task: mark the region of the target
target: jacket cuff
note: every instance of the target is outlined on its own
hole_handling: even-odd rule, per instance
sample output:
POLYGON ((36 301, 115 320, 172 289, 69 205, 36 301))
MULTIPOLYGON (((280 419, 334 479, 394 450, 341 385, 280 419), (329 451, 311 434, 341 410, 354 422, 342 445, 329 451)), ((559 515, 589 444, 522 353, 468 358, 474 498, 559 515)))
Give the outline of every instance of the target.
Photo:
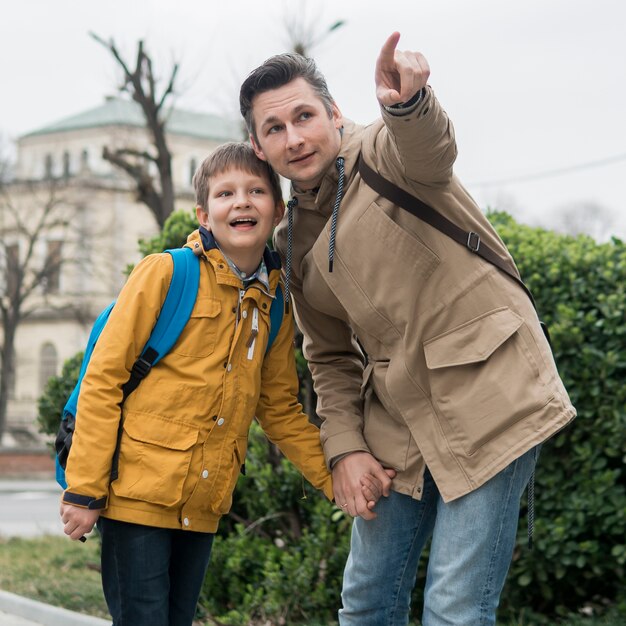
POLYGON ((395 116, 402 116, 412 112, 415 110, 421 101, 425 94, 425 88, 422 88, 406 102, 396 104, 391 106, 383 105, 384 110, 395 116))
POLYGON ((324 440, 323 445, 324 453, 328 467, 332 472, 332 467, 343 457, 353 452, 371 452, 360 432, 343 432, 328 438, 324 440))
POLYGON ((66 490, 63 495, 63 502, 71 505, 94 510, 103 509, 107 507, 107 503, 108 497, 106 496, 100 498, 96 498, 73 493, 66 490))

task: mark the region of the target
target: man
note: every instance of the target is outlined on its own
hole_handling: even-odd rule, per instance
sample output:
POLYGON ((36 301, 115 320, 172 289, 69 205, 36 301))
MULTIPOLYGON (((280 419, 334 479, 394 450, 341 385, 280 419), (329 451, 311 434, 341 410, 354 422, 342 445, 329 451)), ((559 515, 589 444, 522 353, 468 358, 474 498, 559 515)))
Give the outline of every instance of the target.
POLYGON ((339 616, 341 626, 407 624, 419 556, 427 540, 432 536, 425 591, 424 626, 492 624, 513 551, 521 496, 534 468, 540 445, 576 415, 562 384, 530 298, 518 282, 519 274, 503 243, 453 173, 456 147, 452 125, 427 83, 430 70, 421 53, 396 50, 400 35, 394 32, 385 43, 376 64, 375 82, 382 118, 365 128, 344 119, 313 62, 292 54, 275 56, 253 71, 241 86, 240 103, 255 151, 293 184, 287 223, 284 219, 274 235, 277 248, 286 259, 286 273, 318 399, 325 455, 333 473, 335 501, 355 518, 339 616), (430 206, 471 235, 465 247, 380 195, 364 182, 358 163, 360 156, 371 169, 430 206), (369 511, 360 487, 375 477, 388 489, 390 479, 384 469, 396 471, 390 494, 369 511), (477 255, 480 245, 494 250, 505 272, 477 255))

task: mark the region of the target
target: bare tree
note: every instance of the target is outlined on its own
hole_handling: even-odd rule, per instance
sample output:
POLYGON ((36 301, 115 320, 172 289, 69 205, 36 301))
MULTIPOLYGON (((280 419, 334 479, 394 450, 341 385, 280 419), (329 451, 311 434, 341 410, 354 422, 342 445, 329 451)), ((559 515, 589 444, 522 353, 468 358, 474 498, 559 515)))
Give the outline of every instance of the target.
POLYGON ((306 0, 295 3, 290 3, 290 7, 285 14, 283 22, 288 39, 289 48, 294 52, 306 57, 313 57, 313 51, 320 45, 335 31, 345 25, 345 21, 340 19, 327 26, 320 26, 320 9, 310 17, 307 13, 308 4, 306 0))
POLYGON ((37 310, 54 307, 54 293, 62 265, 69 260, 69 255, 62 254, 62 247, 68 240, 69 228, 72 223, 76 209, 68 204, 60 194, 58 181, 51 180, 44 183, 0 183, 0 312, 2 324, 0 351, 0 442, 5 431, 8 401, 15 369, 15 339, 19 325, 37 310), (49 246, 51 234, 54 238, 54 246, 49 246), (42 259, 42 248, 47 245, 47 249, 42 259))
POLYGON ((172 158, 166 139, 166 103, 174 93, 174 87, 179 67, 176 62, 173 66, 165 87, 159 94, 158 83, 154 70, 152 57, 145 51, 143 40, 138 42, 135 66, 132 70, 121 54, 113 39, 106 41, 94 33, 90 33, 91 37, 108 49, 123 72, 123 81, 119 91, 127 91, 141 108, 152 140, 154 151, 141 151, 127 147, 112 149, 105 147, 103 151, 103 158, 128 174, 134 180, 138 200, 148 206, 161 230, 165 221, 174 209, 174 188, 171 163, 172 158), (150 170, 152 166, 156 166, 158 173, 158 184, 150 170))

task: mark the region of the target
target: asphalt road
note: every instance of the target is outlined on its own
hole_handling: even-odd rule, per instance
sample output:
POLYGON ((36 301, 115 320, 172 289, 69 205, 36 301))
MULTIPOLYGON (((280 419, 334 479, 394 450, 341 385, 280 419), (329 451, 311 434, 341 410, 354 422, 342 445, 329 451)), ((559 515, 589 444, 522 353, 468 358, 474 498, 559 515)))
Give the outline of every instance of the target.
POLYGON ((62 489, 53 481, 23 480, 0 480, 0 535, 4 537, 33 537, 47 534, 62 535, 62 527, 59 516, 59 501, 62 489))

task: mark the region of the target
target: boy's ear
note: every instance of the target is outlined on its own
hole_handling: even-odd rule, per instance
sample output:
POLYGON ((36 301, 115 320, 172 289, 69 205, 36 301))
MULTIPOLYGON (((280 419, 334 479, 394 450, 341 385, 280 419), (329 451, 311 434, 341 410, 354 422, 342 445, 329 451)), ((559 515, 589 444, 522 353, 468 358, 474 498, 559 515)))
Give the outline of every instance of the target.
POLYGON ((264 161, 268 161, 267 160, 261 148, 257 142, 252 134, 249 134, 249 138, 252 146, 255 153, 258 158, 264 161))
POLYGON ((210 221, 209 219, 208 212, 204 210, 201 206, 197 205, 196 208, 196 215, 198 223, 206 229, 206 230, 211 231, 210 221))
POLYGON ((275 209, 274 222, 274 226, 277 226, 283 218, 285 210, 285 202, 281 199, 276 205, 275 209))

